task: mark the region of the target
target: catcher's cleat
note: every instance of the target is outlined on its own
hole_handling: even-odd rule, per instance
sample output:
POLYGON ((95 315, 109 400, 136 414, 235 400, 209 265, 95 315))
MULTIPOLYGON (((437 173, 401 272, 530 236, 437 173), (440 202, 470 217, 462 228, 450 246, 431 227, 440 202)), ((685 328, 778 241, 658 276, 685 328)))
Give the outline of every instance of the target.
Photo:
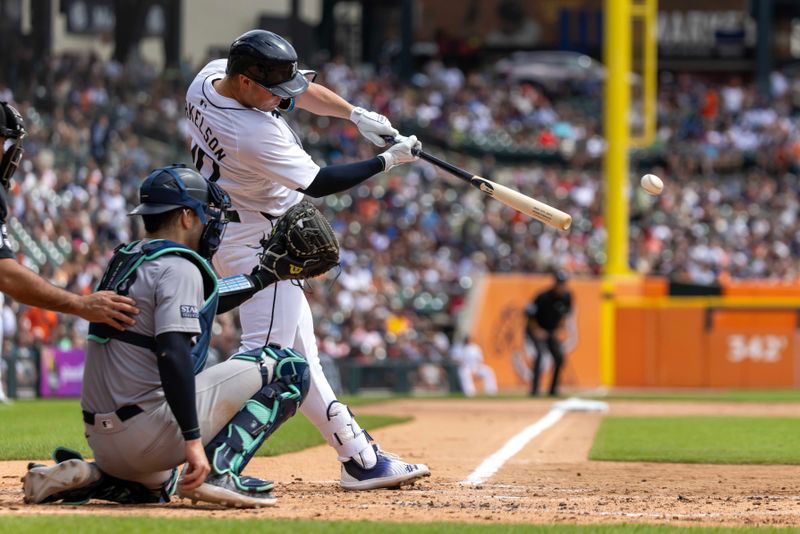
POLYGON ((25 503, 36 504, 58 500, 58 495, 66 491, 77 489, 96 483, 100 480, 102 473, 96 465, 77 459, 70 459, 52 466, 33 465, 22 478, 25 503))
POLYGON ((377 462, 373 467, 368 469, 360 466, 356 461, 352 460, 342 463, 340 486, 347 490, 367 490, 398 487, 412 483, 421 478, 430 476, 430 469, 425 464, 413 464, 405 462, 395 455, 381 450, 377 444, 372 444, 377 457, 377 462))
POLYGON ((211 473, 203 484, 194 490, 187 491, 183 490, 178 485, 178 496, 191 500, 193 504, 199 501, 207 503, 217 504, 231 508, 259 508, 269 506, 273 506, 277 503, 277 499, 271 490, 273 484, 268 481, 261 481, 252 477, 243 477, 239 480, 231 473, 218 474, 211 473), (254 490, 250 487, 259 489, 254 490))

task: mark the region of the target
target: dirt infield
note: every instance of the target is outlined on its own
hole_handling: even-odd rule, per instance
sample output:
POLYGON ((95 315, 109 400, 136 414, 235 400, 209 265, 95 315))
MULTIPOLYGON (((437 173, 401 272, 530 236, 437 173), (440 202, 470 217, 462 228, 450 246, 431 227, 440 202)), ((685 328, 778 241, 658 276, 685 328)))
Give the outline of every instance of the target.
MULTIPOLYGON (((697 525, 745 525, 800 526, 800 468, 793 466, 750 466, 596 462, 586 460, 602 413, 571 412, 532 441, 483 485, 475 487, 460 484, 480 463, 521 430, 545 415, 553 405, 545 400, 517 401, 416 400, 400 401, 359 408, 359 413, 414 415, 415 421, 380 430, 376 436, 385 448, 412 460, 428 462, 434 476, 409 488, 363 493, 345 492, 337 488, 338 465, 330 448, 320 447, 275 458, 256 458, 247 472, 275 480, 279 503, 275 508, 250 511, 233 511, 203 506, 193 507, 185 500, 162 506, 130 507, 107 504, 92 504, 78 507, 54 505, 24 506, 18 477, 24 472, 25 462, 0 462, 0 514, 142 514, 161 516, 261 517, 397 521, 442 521, 548 523, 646 522, 697 525)), ((610 403, 611 415, 746 415, 797 416, 797 404, 769 404, 618 401, 610 403)))

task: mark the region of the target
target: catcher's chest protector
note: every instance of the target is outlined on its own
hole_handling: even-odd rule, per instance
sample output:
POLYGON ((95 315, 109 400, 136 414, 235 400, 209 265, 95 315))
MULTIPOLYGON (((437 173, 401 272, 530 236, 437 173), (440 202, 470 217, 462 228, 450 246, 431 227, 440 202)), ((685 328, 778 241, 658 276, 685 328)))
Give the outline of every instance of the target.
MULTIPOLYGON (((201 331, 192 350, 193 369, 196 375, 202 370, 206 362, 213 322, 216 314, 218 301, 218 285, 216 275, 206 260, 190 248, 170 240, 153 240, 134 251, 139 241, 117 247, 113 256, 102 278, 95 291, 110 290, 122 295, 127 295, 136 278, 136 271, 143 262, 152 260, 168 254, 179 255, 195 264, 203 275, 204 289, 204 303, 199 315, 201 331)), ((113 339, 129 343, 155 351, 156 338, 127 331, 121 332, 107 325, 99 323, 90 323, 89 340, 104 344, 113 339)))

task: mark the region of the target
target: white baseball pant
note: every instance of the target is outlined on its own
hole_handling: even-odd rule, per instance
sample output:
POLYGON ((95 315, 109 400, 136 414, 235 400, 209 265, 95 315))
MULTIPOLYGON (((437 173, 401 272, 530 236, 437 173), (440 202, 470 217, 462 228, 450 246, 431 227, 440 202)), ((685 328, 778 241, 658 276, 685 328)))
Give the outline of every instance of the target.
MULTIPOLYGON (((337 450, 339 461, 345 461, 370 447, 360 428, 344 406, 339 403, 323 372, 319 358, 311 311, 303 289, 295 282, 287 280, 278 282, 256 294, 239 307, 242 335, 241 344, 237 352, 243 352, 263 347, 267 343, 276 343, 283 347, 291 347, 305 356, 309 365, 311 380, 308 394, 303 403, 300 410, 320 432, 329 444, 337 450)), ((237 211, 242 222, 228 224, 221 246, 213 259, 214 266, 219 276, 224 277, 240 274, 249 274, 258 263, 256 253, 260 248, 259 241, 271 232, 273 223, 258 212, 237 211)))

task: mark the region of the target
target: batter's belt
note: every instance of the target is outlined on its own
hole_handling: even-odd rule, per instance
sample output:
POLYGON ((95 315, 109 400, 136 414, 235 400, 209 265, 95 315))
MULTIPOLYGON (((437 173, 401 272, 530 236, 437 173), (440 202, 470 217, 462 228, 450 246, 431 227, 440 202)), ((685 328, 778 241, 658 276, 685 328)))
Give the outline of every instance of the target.
MULTIPOLYGON (((247 215, 254 214, 264 217, 266 220, 273 221, 279 218, 270 214, 266 212, 244 212, 241 213, 234 210, 227 210, 226 213, 228 221, 234 223, 239 223, 243 222, 243 219, 247 219, 247 215), (242 214, 247 214, 243 216, 242 214)), ((244 221, 247 222, 252 222, 250 221, 244 221)))

